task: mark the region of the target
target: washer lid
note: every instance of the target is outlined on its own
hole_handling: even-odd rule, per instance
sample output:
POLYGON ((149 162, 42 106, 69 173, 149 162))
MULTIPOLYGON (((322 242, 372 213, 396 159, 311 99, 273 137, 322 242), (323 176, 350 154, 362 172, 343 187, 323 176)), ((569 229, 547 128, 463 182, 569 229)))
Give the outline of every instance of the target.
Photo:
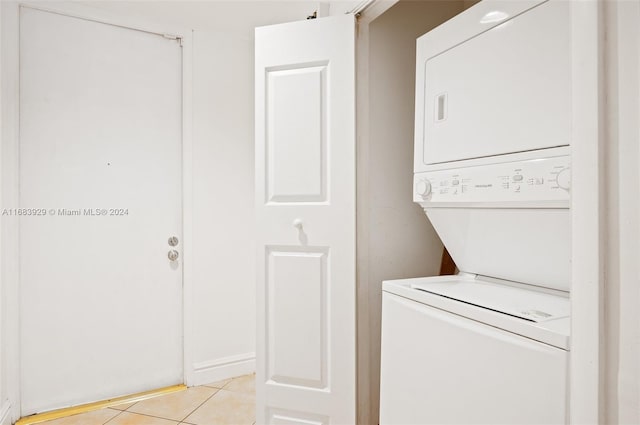
POLYGON ((566 297, 500 284, 478 280, 469 281, 459 280, 451 280, 447 282, 431 281, 411 284, 411 288, 423 291, 494 311, 538 323, 563 318, 570 317, 570 300, 566 297))

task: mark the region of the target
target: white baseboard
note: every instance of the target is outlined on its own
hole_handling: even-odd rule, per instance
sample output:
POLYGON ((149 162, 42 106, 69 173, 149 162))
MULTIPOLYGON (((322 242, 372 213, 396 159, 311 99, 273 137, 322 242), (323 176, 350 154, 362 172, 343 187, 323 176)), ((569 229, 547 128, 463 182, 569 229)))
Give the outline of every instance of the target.
POLYGON ((255 353, 252 352, 213 360, 204 362, 194 363, 193 368, 192 382, 186 383, 190 386, 196 386, 218 381, 255 372, 255 353))
POLYGON ((0 425, 11 425, 11 406, 9 403, 5 403, 0 410, 0 425))

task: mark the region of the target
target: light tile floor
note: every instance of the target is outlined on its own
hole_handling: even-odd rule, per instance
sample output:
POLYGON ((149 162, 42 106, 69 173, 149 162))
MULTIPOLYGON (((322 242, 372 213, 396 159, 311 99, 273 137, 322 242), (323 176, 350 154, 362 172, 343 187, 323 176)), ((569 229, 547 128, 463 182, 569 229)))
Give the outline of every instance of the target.
POLYGON ((174 425, 178 424, 201 425, 251 425, 255 423, 255 377, 253 374, 186 389, 186 390, 133 403, 125 404, 41 423, 45 425, 174 425))

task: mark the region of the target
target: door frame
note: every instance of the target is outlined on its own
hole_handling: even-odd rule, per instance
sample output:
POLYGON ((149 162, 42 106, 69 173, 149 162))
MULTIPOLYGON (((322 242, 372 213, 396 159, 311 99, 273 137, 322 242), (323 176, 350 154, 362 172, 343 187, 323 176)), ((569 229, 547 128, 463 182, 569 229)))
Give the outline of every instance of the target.
MULTIPOLYGON (((182 236, 183 356, 183 383, 190 385, 193 381, 193 365, 192 358, 193 348, 192 319, 193 281, 192 252, 193 228, 192 137, 193 31, 113 13, 96 7, 68 2, 52 3, 29 0, 15 0, 10 2, 2 2, 2 52, 2 134, 1 146, 2 154, 0 165, 1 191, 0 202, 3 208, 19 207, 19 100, 19 30, 20 8, 24 7, 160 35, 167 34, 178 36, 182 42, 182 209, 182 236)), ((0 355, 2 366, 0 386, 1 390, 0 411, 9 410, 12 422, 20 418, 21 409, 20 336, 19 248, 20 238, 17 217, 5 217, 0 230, 1 252, 1 332, 2 341, 0 355)))
POLYGON ((580 2, 571 2, 572 27, 571 32, 572 63, 581 65, 572 67, 572 190, 571 194, 572 226, 571 315, 571 350, 569 354, 568 399, 568 424, 592 424, 605 423, 605 363, 604 306, 607 217, 605 164, 606 160, 606 109, 604 45, 605 41, 604 12, 606 0, 593 0, 580 2))
POLYGON ((370 123, 369 104, 370 100, 369 91, 369 70, 370 24, 396 4, 400 0, 372 0, 361 4, 353 11, 356 15, 356 40, 355 44, 356 76, 356 219, 356 420, 358 424, 370 424, 379 423, 376 414, 379 409, 371 403, 371 396, 377 389, 373 387, 371 376, 372 355, 370 350, 372 337, 369 324, 372 317, 380 317, 381 311, 376 312, 370 307, 372 295, 369 286, 369 231, 370 215, 368 206, 369 192, 369 177, 374 171, 369 168, 369 132, 370 123))

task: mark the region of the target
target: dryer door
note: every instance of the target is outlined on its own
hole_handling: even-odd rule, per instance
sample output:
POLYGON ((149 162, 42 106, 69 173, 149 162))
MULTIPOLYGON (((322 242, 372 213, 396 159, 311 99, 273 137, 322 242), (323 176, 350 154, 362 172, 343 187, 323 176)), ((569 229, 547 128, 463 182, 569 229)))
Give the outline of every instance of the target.
MULTIPOLYGON (((488 30, 477 27, 478 34, 459 44, 447 38, 456 26, 463 32, 467 23, 461 16, 418 39, 416 99, 416 172, 426 165, 566 145, 570 145, 571 129, 571 97, 570 2, 547 1, 488 30), (442 43, 445 38, 452 44, 442 43)), ((482 19, 497 13, 495 9, 491 9, 482 19)), ((497 7, 480 3, 477 7, 497 7)), ((478 11, 469 9, 470 14, 478 11)))
POLYGON ((565 424, 566 373, 567 352, 554 347, 385 292, 383 298, 380 425, 413 424, 565 424))

